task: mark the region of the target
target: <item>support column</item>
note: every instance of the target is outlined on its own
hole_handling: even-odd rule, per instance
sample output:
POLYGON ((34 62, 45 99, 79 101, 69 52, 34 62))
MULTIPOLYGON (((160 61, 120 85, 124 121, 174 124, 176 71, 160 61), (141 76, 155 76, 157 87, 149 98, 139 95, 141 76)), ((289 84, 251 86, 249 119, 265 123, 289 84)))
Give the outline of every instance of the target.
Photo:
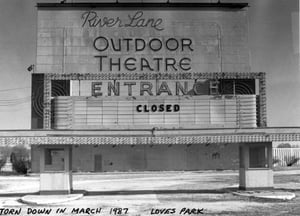
POLYGON ((40 146, 40 194, 67 194, 71 193, 72 189, 72 146, 46 145, 48 146, 40 146))
POLYGON ((244 190, 251 189, 264 189, 273 188, 273 181, 272 146, 271 141, 266 143, 244 143, 240 144, 239 149, 240 160, 239 179, 239 188, 244 190))

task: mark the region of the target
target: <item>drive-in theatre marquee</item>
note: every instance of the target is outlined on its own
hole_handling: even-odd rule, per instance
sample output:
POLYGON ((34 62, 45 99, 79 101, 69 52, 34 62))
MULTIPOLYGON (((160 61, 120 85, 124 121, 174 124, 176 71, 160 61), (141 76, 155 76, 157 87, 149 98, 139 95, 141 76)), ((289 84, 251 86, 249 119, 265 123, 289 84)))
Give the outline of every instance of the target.
POLYGON ((46 88, 42 99, 44 107, 41 112, 39 104, 35 104, 36 116, 43 116, 43 128, 70 129, 95 129, 112 126, 123 127, 172 127, 191 126, 207 128, 216 127, 257 127, 262 121, 263 110, 257 110, 258 103, 263 103, 261 88, 264 81, 264 75, 256 73, 239 73, 250 71, 247 43, 246 14, 242 11, 228 11, 224 13, 219 12, 177 9, 163 9, 157 10, 149 8, 142 10, 127 9, 117 10, 95 8, 91 9, 79 8, 75 10, 45 10, 39 9, 37 57, 37 71, 46 88))

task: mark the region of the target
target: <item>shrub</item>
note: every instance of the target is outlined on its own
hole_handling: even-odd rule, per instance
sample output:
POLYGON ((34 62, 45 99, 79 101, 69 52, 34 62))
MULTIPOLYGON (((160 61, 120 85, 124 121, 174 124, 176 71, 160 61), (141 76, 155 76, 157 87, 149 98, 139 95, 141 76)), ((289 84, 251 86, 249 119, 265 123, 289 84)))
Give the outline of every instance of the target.
POLYGON ((0 161, 0 171, 2 168, 6 163, 6 158, 1 158, 0 161))
POLYGON ((23 146, 16 146, 12 148, 12 152, 10 158, 12 164, 13 170, 15 170, 17 173, 26 174, 30 166, 30 160, 29 149, 23 146))
POLYGON ((29 168, 29 161, 27 160, 16 160, 12 165, 14 170, 18 173, 25 174, 27 174, 27 172, 29 168))
POLYGON ((281 160, 277 158, 273 158, 273 164, 277 164, 280 163, 281 160))
POLYGON ((277 148, 291 148, 291 145, 288 143, 282 143, 278 145, 277 148))
POLYGON ((1 148, 0 146, 0 171, 6 163, 6 161, 8 157, 9 156, 11 151, 11 147, 6 146, 2 146, 1 148))
POLYGON ((292 166, 298 162, 300 158, 299 158, 295 156, 290 157, 292 158, 288 158, 286 157, 285 159, 287 166, 292 166))

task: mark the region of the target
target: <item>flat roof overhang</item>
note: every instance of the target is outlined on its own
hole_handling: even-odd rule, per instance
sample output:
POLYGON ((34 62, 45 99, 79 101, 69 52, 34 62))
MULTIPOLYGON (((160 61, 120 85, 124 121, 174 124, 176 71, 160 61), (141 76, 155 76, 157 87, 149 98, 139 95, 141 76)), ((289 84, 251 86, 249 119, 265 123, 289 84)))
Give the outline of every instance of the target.
POLYGON ((7 145, 54 145, 52 144, 63 145, 136 145, 145 144, 149 145, 160 144, 184 144, 188 145, 195 144, 231 143, 250 143, 269 142, 300 141, 300 128, 260 128, 238 129, 162 129, 154 128, 152 129, 113 130, 109 129, 103 130, 10 130, 0 131, 0 145, 4 146, 7 145))
POLYGON ((224 3, 220 2, 214 3, 192 2, 171 2, 168 1, 164 2, 130 2, 126 3, 114 2, 102 2, 97 3, 93 2, 89 3, 37 3, 37 7, 40 9, 59 8, 96 8, 106 9, 104 8, 117 8, 121 9, 128 8, 144 8, 142 9, 151 8, 155 8, 159 7, 164 8, 177 8, 184 9, 182 8, 199 9, 199 8, 206 9, 220 9, 235 10, 239 10, 248 7, 248 3, 224 3))

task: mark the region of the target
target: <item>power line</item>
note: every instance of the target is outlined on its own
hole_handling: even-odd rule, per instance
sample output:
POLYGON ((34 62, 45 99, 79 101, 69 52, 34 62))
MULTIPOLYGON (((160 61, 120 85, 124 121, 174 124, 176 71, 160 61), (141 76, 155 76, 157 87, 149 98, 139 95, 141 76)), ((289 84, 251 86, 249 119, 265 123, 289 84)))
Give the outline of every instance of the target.
POLYGON ((23 103, 27 103, 31 101, 31 97, 30 96, 28 97, 14 99, 0 100, 0 107, 4 107, 15 106, 23 103))
MULTIPOLYGON (((0 96, 0 112, 6 112, 12 110, 10 109, 15 110, 16 107, 23 104, 30 103, 31 101, 31 96, 25 96, 27 97, 17 98, 12 98, 14 97, 6 98, 1 98, 0 96)), ((0 88, 0 93, 5 93, 18 90, 30 89, 32 87, 19 87, 19 88, 1 89, 0 88)))
POLYGON ((0 97, 0 102, 13 102, 22 100, 27 99, 31 99, 31 96, 25 96, 27 97, 17 98, 13 98, 1 99, 0 97))
POLYGON ((13 90, 26 89, 31 88, 29 87, 21 87, 23 88, 19 88, 5 89, 0 89, 0 92, 13 91, 13 90))

